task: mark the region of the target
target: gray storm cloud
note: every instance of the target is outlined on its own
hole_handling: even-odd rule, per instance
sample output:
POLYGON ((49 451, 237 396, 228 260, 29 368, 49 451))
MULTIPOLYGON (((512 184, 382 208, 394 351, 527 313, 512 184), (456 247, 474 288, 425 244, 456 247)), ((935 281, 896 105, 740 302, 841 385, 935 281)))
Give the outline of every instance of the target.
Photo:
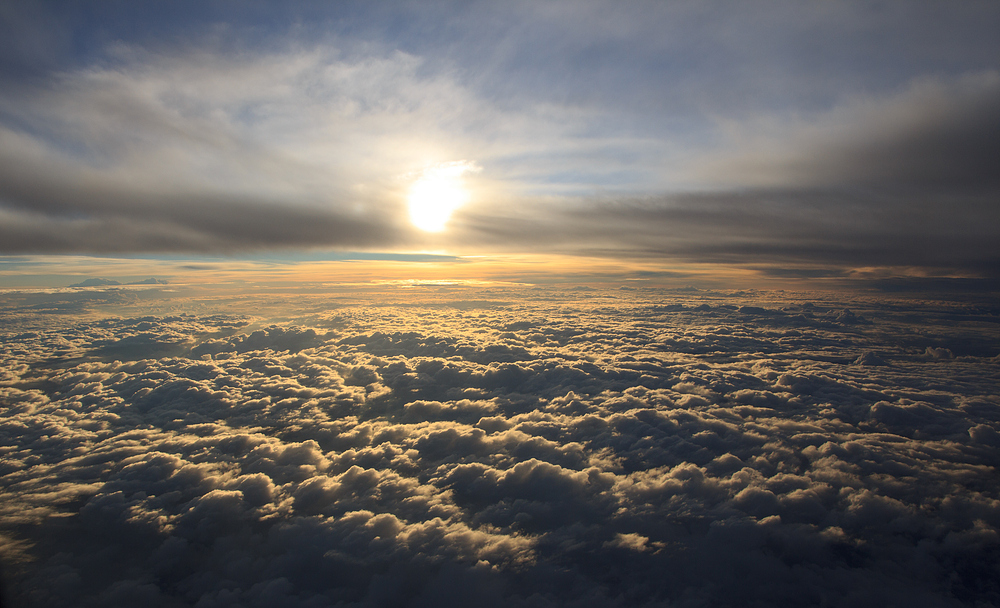
MULTIPOLYGON (((712 605, 955 606, 997 603, 1000 593, 991 565, 1000 544, 995 467, 1000 443, 995 306, 933 302, 826 299, 818 294, 574 292, 532 289, 494 289, 481 293, 436 294, 376 294, 401 305, 370 306, 366 294, 330 310, 328 296, 305 296, 290 302, 240 297, 240 314, 221 298, 197 315, 149 314, 155 298, 76 321, 59 304, 67 295, 5 295, 0 430, 3 450, 0 511, 5 586, 14 606, 127 605, 270 606, 447 605, 712 605)), ((118 291, 92 291, 89 307, 108 306, 118 291)))

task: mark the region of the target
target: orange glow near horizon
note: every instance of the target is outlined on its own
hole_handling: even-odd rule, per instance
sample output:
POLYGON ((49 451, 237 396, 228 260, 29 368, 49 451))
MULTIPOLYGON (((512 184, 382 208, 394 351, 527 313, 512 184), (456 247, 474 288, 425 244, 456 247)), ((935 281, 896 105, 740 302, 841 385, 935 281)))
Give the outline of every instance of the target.
POLYGON ((0 271, 0 291, 27 289, 63 289, 90 278, 115 279, 123 284, 119 288, 142 289, 141 285, 126 285, 153 277, 169 283, 155 288, 168 290, 183 286, 226 291, 236 288, 321 289, 338 286, 350 289, 437 285, 442 286, 539 285, 587 285, 597 288, 661 288, 694 287, 702 289, 756 288, 797 289, 802 288, 837 289, 836 282, 764 276, 755 270, 709 264, 676 263, 665 264, 657 260, 626 258, 607 258, 549 254, 520 255, 444 256, 440 259, 402 260, 393 259, 285 260, 222 259, 215 258, 157 259, 104 258, 84 256, 29 256, 22 268, 11 267, 0 271))

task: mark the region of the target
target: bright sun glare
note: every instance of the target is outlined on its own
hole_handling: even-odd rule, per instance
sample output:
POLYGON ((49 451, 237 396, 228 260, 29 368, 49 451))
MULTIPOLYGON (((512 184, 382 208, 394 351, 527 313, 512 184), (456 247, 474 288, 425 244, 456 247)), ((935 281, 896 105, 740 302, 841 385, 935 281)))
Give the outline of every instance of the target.
POLYGON ((468 201, 469 196, 463 184, 462 175, 467 172, 480 170, 475 164, 466 160, 440 164, 425 170, 410 188, 408 203, 411 221, 416 227, 429 232, 439 232, 443 230, 452 213, 468 201))

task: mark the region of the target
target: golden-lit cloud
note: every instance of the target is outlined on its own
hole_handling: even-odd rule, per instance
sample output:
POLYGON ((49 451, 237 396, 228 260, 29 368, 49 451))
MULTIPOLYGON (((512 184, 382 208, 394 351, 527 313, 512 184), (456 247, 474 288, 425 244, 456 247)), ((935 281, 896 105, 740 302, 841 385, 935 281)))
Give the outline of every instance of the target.
POLYGON ((166 285, 135 293, 118 288, 0 295, 4 331, 0 371, 0 531, 6 600, 25 606, 231 605, 296 607, 409 604, 418 596, 435 606, 616 606, 773 604, 775 598, 826 598, 831 605, 856 605, 858 597, 911 597, 917 605, 962 605, 972 598, 992 598, 994 572, 987 567, 1000 541, 994 468, 1000 440, 996 373, 999 328, 981 310, 926 298, 875 298, 816 292, 589 289, 446 281, 314 288, 289 282, 283 292, 237 283, 215 293, 166 285))

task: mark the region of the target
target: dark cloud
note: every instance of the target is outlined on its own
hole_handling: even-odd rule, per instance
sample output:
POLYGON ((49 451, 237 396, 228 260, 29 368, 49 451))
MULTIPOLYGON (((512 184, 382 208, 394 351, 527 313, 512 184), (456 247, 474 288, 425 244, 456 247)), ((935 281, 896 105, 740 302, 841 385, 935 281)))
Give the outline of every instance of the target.
POLYGON ((0 416, 0 546, 11 605, 918 605, 997 603, 994 563, 999 544, 994 455, 998 439, 995 318, 974 306, 928 300, 829 299, 829 295, 695 292, 637 296, 633 292, 507 291, 510 301, 471 311, 410 300, 403 307, 368 307, 369 294, 336 309, 336 323, 306 324, 307 319, 332 321, 327 297, 289 301, 253 300, 257 319, 226 314, 102 316, 86 322, 18 310, 1 343, 0 416), (990 338, 993 350, 962 350, 974 336, 990 338), (486 353, 518 353, 512 361, 492 362, 486 353))
MULTIPOLYGON (((489 218, 468 218, 466 239, 509 251, 543 241, 542 249, 564 253, 588 253, 597 256, 679 259, 688 262, 748 266, 767 275, 816 277, 845 276, 864 268, 918 269, 925 273, 959 273, 990 278, 965 279, 964 288, 989 287, 994 284, 998 261, 992 245, 998 237, 992 226, 1000 225, 997 208, 991 202, 1000 191, 994 188, 976 197, 908 190, 871 189, 767 189, 676 195, 653 199, 590 203, 565 216, 555 213, 537 223, 504 222, 489 218)), ((885 285, 908 284, 906 279, 887 279, 885 285)), ((911 281, 926 286, 934 280, 916 278, 911 281)))
MULTIPOLYGON (((305 207, 296 208, 264 201, 256 202, 225 196, 220 198, 202 193, 178 195, 122 191, 97 194, 98 203, 91 207, 79 204, 87 193, 81 192, 78 185, 67 184, 65 191, 48 193, 42 191, 14 192, 0 187, 0 197, 15 209, 0 209, 3 219, 0 229, 4 253, 21 252, 57 253, 86 252, 90 253, 167 252, 246 252, 260 248, 277 249, 330 245, 341 247, 392 247, 404 242, 406 233, 384 218, 350 216, 334 210, 305 207), (58 207, 46 210, 38 201, 58 207)), ((2 181, 9 188, 18 178, 2 181)))
POLYGON ((799 119, 783 124, 746 125, 740 139, 748 140, 721 154, 716 167, 721 178, 753 184, 784 182, 793 186, 835 187, 889 187, 909 193, 929 192, 937 196, 982 195, 996 191, 1000 184, 998 178, 997 143, 1000 126, 1000 74, 995 69, 948 78, 932 77, 918 78, 902 91, 882 98, 845 99, 842 104, 807 121, 799 119))

